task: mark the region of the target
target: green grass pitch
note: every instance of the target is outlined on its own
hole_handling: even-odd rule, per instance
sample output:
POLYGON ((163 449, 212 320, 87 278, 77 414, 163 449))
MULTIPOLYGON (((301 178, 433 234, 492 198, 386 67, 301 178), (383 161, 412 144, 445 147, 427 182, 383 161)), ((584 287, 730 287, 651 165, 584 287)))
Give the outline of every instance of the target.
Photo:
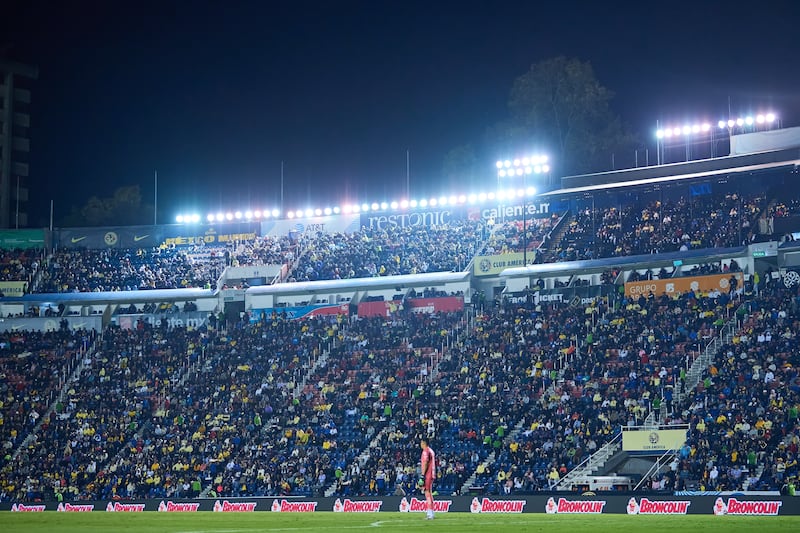
POLYGON ((328 512, 283 514, 266 512, 248 513, 108 513, 16 513, 4 512, 0 517, 0 530, 4 533, 16 532, 69 533, 133 532, 138 533, 208 533, 305 532, 326 533, 339 531, 392 532, 465 532, 498 533, 502 531, 555 533, 644 531, 651 533, 686 531, 718 532, 722 533, 737 532, 800 531, 800 516, 766 517, 744 517, 701 515, 693 516, 648 516, 602 515, 592 516, 529 514, 505 515, 439 514, 434 521, 428 521, 422 513, 387 512, 367 514, 348 514, 328 512))

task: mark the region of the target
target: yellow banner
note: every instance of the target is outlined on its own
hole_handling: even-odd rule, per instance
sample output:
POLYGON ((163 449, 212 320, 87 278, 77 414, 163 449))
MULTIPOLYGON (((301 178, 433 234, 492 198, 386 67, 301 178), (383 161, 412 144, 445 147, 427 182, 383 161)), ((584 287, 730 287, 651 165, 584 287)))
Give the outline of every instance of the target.
POLYGON ((27 281, 2 281, 0 284, 0 292, 3 296, 8 297, 19 297, 24 295, 27 289, 28 283, 27 281))
POLYGON ((668 450, 678 450, 685 442, 687 437, 687 433, 686 429, 672 430, 631 429, 633 430, 623 430, 622 435, 622 439, 623 451, 646 452, 664 452, 668 450))
MULTIPOLYGON (((497 275, 507 268, 524 266, 524 254, 521 252, 510 253, 498 255, 476 256, 474 262, 474 276, 480 276, 497 275)), ((532 263, 536 256, 536 252, 530 250, 527 255, 527 262, 532 263)))
POLYGON ((678 293, 682 294, 691 291, 707 293, 715 289, 725 293, 729 292, 731 276, 736 277, 738 290, 743 287, 744 280, 742 272, 691 277, 683 277, 631 282, 625 283, 625 294, 630 297, 647 296, 651 293, 657 297, 665 293, 671 295, 678 293))

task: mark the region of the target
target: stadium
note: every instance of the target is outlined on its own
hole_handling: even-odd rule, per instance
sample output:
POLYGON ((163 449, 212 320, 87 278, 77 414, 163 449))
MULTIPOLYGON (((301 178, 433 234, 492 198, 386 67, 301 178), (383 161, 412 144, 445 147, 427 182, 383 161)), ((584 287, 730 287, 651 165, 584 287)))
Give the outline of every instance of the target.
MULTIPOLYGON (((596 174, 563 177, 554 189, 538 193, 528 187, 276 213, 268 210, 180 216, 181 223, 147 226, 2 231, 1 365, 3 372, 1 510, 19 512, 269 512, 273 515, 329 511, 324 528, 413 527, 406 517, 425 508, 419 490, 418 440, 429 439, 437 452, 436 525, 461 531, 471 526, 451 514, 619 514, 607 527, 627 527, 628 515, 776 516, 800 514, 794 495, 800 426, 799 330, 800 128, 730 131, 731 155, 596 174), (376 518, 337 521, 338 513, 379 513, 376 518)), ((141 522, 141 528, 187 530, 308 529, 322 523, 278 519, 253 522, 141 522)), ((525 177, 542 156, 497 161, 498 172, 525 177)), ((751 522, 709 522, 698 516, 700 527, 753 527, 751 522)), ((535 515, 527 523, 505 518, 483 523, 539 528, 535 515)), ((564 516, 563 528, 588 525, 564 516)), ((36 522, 19 521, 16 527, 36 529, 36 522)), ((101 521, 93 527, 120 527, 101 521)))

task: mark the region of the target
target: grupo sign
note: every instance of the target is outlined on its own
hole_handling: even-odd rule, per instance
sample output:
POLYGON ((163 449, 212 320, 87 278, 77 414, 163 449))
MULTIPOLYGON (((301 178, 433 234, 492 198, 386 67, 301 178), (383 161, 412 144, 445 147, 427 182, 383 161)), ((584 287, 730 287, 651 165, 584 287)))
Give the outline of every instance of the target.
POLYGON ((648 296, 651 292, 655 297, 666 293, 670 295, 686 293, 690 291, 707 293, 716 290, 725 293, 730 291, 730 280, 733 275, 737 281, 737 288, 742 288, 744 280, 742 272, 692 277, 683 277, 632 282, 625 283, 625 294, 630 297, 648 296))

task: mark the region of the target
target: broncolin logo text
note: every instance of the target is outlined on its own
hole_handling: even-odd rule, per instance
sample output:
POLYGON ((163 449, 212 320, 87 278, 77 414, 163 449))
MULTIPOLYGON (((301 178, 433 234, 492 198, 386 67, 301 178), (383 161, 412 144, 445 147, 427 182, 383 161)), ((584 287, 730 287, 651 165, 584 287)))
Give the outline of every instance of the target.
POLYGON ((485 497, 480 501, 477 497, 472 500, 470 507, 470 513, 522 513, 524 509, 526 502, 525 500, 493 500, 485 497))
POLYGON ((199 508, 200 503, 188 502, 183 502, 161 501, 158 507, 158 512, 197 512, 199 508))
POLYGON ((218 499, 213 506, 213 512, 254 512, 258 502, 231 502, 224 499, 221 503, 218 499))
POLYGON ((597 514, 602 513, 606 504, 605 500, 587 500, 583 501, 569 500, 561 497, 556 504, 554 498, 550 497, 547 501, 545 507, 546 514, 554 514, 558 513, 571 514, 597 514))
POLYGON ((145 504, 141 503, 131 503, 109 502, 106 507, 106 512, 143 512, 145 509, 145 504))
POLYGON ((629 515, 642 514, 659 514, 663 515, 686 514, 691 502, 686 500, 666 501, 652 501, 646 498, 642 498, 639 502, 633 496, 629 501, 626 510, 629 515))
POLYGON ((727 514, 732 515, 761 516, 777 516, 783 502, 779 501, 758 500, 754 501, 741 501, 733 497, 728 499, 727 504, 721 497, 717 497, 713 506, 713 513, 718 516, 727 514))
POLYGON ((354 501, 347 498, 343 501, 338 498, 334 501, 333 511, 337 512, 366 513, 371 512, 379 512, 383 502, 379 500, 361 501, 354 501))
POLYGON ((283 499, 279 502, 277 499, 272 502, 271 511, 274 512, 315 512, 318 503, 314 501, 308 502, 294 502, 283 499))
MULTIPOLYGON (((399 506, 399 511, 404 512, 427 512, 427 504, 425 500, 420 500, 413 496, 410 501, 405 497, 403 497, 399 506)), ((434 500, 434 511, 440 513, 449 511, 452 504, 452 500, 434 500)))

